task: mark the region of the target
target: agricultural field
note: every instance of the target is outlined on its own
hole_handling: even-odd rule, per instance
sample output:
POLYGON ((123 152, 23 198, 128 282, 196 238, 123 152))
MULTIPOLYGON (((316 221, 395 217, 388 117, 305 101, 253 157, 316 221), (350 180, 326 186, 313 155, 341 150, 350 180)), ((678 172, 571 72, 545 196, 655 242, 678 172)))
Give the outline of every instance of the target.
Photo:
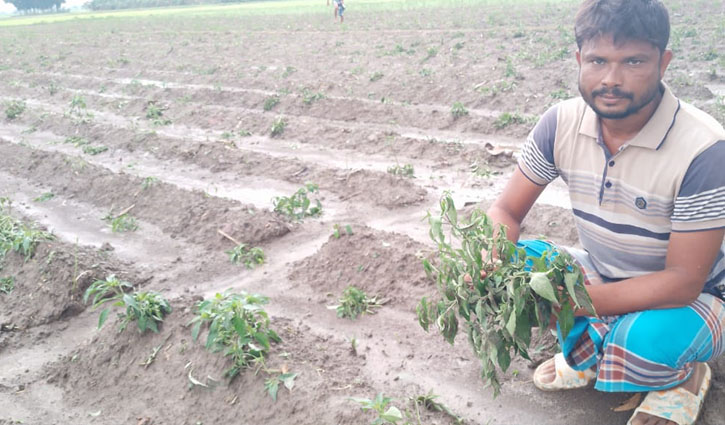
MULTIPOLYGON (((440 196, 449 191, 462 215, 488 206, 501 190, 530 128, 549 106, 578 94, 573 22, 577 1, 348 0, 344 25, 337 22, 323 0, 298 0, 237 5, 0 20, 0 232, 4 232, 0 268, 0 424, 368 424, 607 424, 625 423, 631 412, 613 410, 632 395, 593 392, 541 393, 530 383, 534 367, 555 352, 554 337, 542 336, 530 362, 517 358, 500 378, 504 385, 498 398, 481 381, 479 364, 463 333, 451 347, 435 329, 426 333, 418 323, 415 309, 422 297, 436 298, 436 282, 427 276, 421 261, 436 257, 425 214, 438 214, 440 196), (224 346, 224 331, 210 319, 228 314, 237 306, 247 313, 244 326, 256 322, 253 344, 245 348, 224 346), (375 302, 355 319, 337 316, 360 313, 347 300, 375 302), (148 304, 156 307, 155 318, 133 321, 148 304), (133 287, 136 298, 123 296, 124 285, 133 287)), ((671 0, 673 62, 665 80, 676 94, 725 122, 725 11, 722 2, 671 0)), ((565 245, 578 244, 564 185, 558 181, 546 190, 525 221, 523 237, 545 237, 565 245)), ((725 419, 725 360, 713 361, 714 382, 699 424, 722 425, 725 419)))

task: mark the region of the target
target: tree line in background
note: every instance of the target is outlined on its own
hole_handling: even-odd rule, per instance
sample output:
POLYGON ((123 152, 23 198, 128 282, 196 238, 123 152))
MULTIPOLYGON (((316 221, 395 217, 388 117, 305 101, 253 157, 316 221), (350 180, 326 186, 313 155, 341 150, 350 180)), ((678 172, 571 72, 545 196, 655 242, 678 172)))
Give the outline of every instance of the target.
POLYGON ((139 8, 160 7, 205 4, 228 3, 240 3, 252 0, 92 0, 85 4, 85 7, 92 10, 111 10, 120 9, 139 8))
POLYGON ((14 5, 17 10, 22 13, 30 13, 43 11, 54 10, 59 11, 61 6, 66 0, 3 0, 7 3, 14 5))

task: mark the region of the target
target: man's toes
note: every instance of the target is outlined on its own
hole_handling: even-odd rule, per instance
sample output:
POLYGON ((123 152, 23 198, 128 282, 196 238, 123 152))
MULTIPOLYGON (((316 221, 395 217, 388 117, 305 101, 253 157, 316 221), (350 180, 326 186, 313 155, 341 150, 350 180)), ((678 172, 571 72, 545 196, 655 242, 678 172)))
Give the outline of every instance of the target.
POLYGON ((542 377, 542 381, 546 383, 550 383, 554 381, 556 375, 556 371, 554 362, 550 362, 545 365, 544 365, 542 370, 541 373, 542 377))

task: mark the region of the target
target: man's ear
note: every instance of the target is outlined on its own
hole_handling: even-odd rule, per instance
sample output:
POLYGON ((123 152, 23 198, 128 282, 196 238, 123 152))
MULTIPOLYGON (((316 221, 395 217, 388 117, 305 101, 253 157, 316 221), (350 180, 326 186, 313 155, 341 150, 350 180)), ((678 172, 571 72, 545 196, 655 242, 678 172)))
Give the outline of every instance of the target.
POLYGON ((660 79, 662 79, 669 64, 673 57, 673 53, 672 50, 666 50, 661 54, 660 65, 660 79))
POLYGON ((581 51, 579 50, 577 50, 575 54, 578 65, 581 67, 581 51))

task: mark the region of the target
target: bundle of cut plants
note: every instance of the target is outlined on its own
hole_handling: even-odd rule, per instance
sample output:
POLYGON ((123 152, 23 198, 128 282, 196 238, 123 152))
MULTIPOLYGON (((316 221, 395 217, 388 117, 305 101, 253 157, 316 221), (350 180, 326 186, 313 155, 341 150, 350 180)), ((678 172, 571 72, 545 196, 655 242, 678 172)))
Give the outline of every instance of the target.
POLYGON ((485 385, 493 388, 494 397, 500 393, 501 384, 497 374, 497 368, 505 372, 516 354, 530 361, 528 350, 532 339, 532 328, 538 328, 542 336, 547 330, 553 314, 557 319, 561 333, 565 338, 573 327, 575 310, 582 307, 594 314, 594 310, 583 283, 583 275, 569 254, 557 250, 547 251, 540 257, 527 257, 526 250, 507 240, 504 226, 495 226, 490 218, 481 210, 475 209, 467 220, 459 220, 451 194, 445 194, 440 201, 440 217, 429 213, 430 235, 437 245, 439 258, 434 261, 424 260, 423 264, 427 274, 437 282, 440 298, 436 303, 423 298, 417 308, 419 324, 427 331, 431 324, 436 324, 446 341, 453 345, 461 321, 473 350, 481 364, 481 376, 485 385), (449 230, 450 238, 446 237, 444 230, 449 230))

